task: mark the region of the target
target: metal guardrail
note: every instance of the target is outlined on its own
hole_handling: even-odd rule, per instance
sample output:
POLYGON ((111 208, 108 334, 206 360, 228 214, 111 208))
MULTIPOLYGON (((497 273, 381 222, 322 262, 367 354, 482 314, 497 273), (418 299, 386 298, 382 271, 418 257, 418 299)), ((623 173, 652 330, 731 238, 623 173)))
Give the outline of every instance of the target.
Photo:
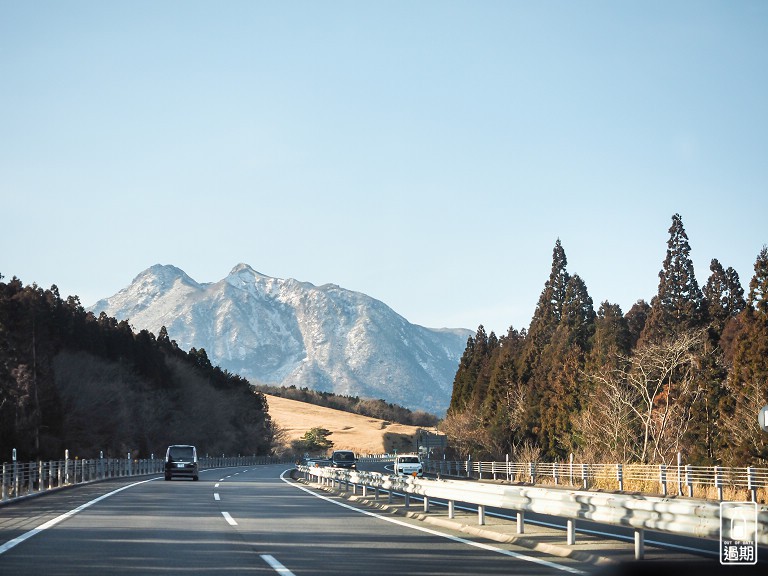
MULTIPOLYGON (((133 459, 99 458, 97 459, 68 459, 57 461, 19 462, 3 463, 0 479, 0 503, 67 486, 92 482, 114 478, 163 474, 164 470, 164 459, 133 459)), ((199 468, 221 468, 237 466, 276 463, 288 463, 288 460, 269 457, 223 457, 199 457, 198 462, 199 468)))
POLYGON ((768 469, 752 467, 730 468, 715 466, 620 464, 555 463, 533 462, 496 462, 424 460, 425 472, 441 476, 537 483, 567 484, 587 489, 599 483, 603 487, 622 491, 629 485, 631 490, 665 495, 674 494, 692 497, 699 496, 704 488, 715 488, 719 500, 725 499, 725 488, 749 492, 752 501, 757 501, 757 489, 768 488, 768 469))
MULTIPOLYGON (((410 477, 402 478, 373 472, 351 471, 325 467, 310 467, 300 466, 296 469, 308 480, 327 485, 363 486, 363 496, 369 488, 374 489, 377 499, 380 489, 389 493, 390 502, 393 494, 400 493, 405 495, 407 508, 410 494, 422 497, 425 512, 429 511, 430 499, 442 499, 448 501, 448 514, 451 519, 457 502, 478 506, 478 524, 484 524, 485 507, 490 506, 517 512, 517 533, 524 534, 524 514, 529 511, 568 519, 567 540, 569 545, 575 544, 575 524, 577 520, 587 520, 609 525, 633 528, 635 535, 635 557, 640 560, 644 554, 644 530, 650 530, 708 539, 755 539, 760 545, 768 545, 768 507, 760 506, 756 525, 736 538, 730 534, 731 522, 722 522, 726 529, 721 531, 721 508, 718 502, 699 500, 684 500, 642 495, 606 493, 581 490, 554 489, 532 486, 515 486, 453 480, 429 480, 410 477)), ((727 508, 723 515, 728 521, 730 513, 727 508)))

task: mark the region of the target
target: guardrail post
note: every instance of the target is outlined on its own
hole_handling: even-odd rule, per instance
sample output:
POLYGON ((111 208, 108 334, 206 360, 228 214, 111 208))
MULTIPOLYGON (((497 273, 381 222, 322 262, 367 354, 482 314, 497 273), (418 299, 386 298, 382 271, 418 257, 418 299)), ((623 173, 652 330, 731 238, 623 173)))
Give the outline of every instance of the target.
POLYGON ((693 486, 693 481, 691 471, 691 466, 686 464, 685 468, 685 472, 686 484, 688 488, 689 495, 692 499, 694 493, 693 486))
POLYGON ((517 534, 524 534, 524 512, 522 511, 517 511, 517 534))
POLYGON ((478 505, 478 525, 485 525, 485 506, 483 505, 478 505))
POLYGON ((427 514, 430 510, 430 502, 429 497, 425 495, 423 499, 423 512, 427 514))
POLYGON ((757 488, 755 484, 754 470, 753 467, 748 467, 747 470, 748 489, 749 489, 751 496, 751 501, 756 503, 756 494, 757 488))
POLYGON ((659 479, 662 490, 662 494, 666 497, 668 493, 667 480, 667 472, 665 463, 664 464, 659 465, 659 479))
POLYGON ((2 477, 0 480, 1 483, 0 500, 4 501, 8 498, 7 489, 8 467, 6 463, 2 463, 2 477))
POLYGON ((582 486, 585 491, 588 487, 588 483, 587 464, 582 464, 581 466, 582 486))
POLYGON ((407 510, 410 506, 410 495, 407 491, 404 496, 405 502, 405 504, 404 506, 407 510))
POLYGON ((678 495, 683 496, 683 490, 682 467, 682 459, 681 452, 677 452, 677 465, 678 487, 678 495))
POLYGON ((644 557, 644 529, 635 529, 634 534, 634 542, 635 560, 642 560, 644 557))
POLYGON ((717 490, 718 496, 718 500, 723 501, 723 484, 721 470, 720 466, 714 466, 714 476, 715 486, 717 490))
POLYGON ((529 465, 529 475, 531 484, 535 484, 536 471, 536 467, 534 462, 530 462, 529 465))
POLYGON ((64 482, 65 484, 69 484, 69 451, 68 448, 65 452, 64 474, 64 482))
POLYGON ((553 465, 553 476, 554 484, 557 485, 559 484, 558 479, 558 465, 556 461, 553 465))
POLYGON ((455 515, 455 501, 449 499, 448 504, 448 518, 450 519, 454 519, 455 515))
POLYGON ((575 521, 572 519, 567 519, 567 545, 575 545, 575 521))
POLYGON ((617 467, 617 482, 618 480, 619 491, 623 491, 624 489, 623 476, 623 471, 622 464, 618 462, 617 467))
POLYGON ((12 493, 14 497, 19 497, 18 490, 18 477, 17 456, 17 452, 15 447, 12 452, 13 469, 12 484, 12 493))

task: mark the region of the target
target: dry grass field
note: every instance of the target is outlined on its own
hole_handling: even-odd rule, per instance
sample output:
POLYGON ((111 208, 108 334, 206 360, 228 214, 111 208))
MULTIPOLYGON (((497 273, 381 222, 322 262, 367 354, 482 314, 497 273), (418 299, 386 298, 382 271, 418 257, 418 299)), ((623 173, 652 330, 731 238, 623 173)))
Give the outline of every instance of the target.
POLYGON ((306 403, 282 398, 266 394, 270 416, 285 433, 284 441, 286 448, 290 446, 291 441, 302 437, 305 432, 315 427, 326 428, 333 433, 328 437, 334 444, 334 449, 350 449, 360 454, 375 454, 390 453, 396 448, 399 452, 413 450, 417 427, 398 424, 306 403))

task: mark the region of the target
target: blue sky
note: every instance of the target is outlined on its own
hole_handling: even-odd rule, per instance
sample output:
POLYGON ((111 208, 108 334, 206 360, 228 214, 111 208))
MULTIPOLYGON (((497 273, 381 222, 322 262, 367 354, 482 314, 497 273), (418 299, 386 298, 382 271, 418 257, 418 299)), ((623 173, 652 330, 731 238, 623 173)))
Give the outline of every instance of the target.
POLYGON ((568 258, 568 271, 582 276, 597 307, 605 299, 623 308, 655 295, 673 213, 682 214, 700 285, 705 285, 712 257, 737 270, 746 290, 757 254, 768 239, 768 2, 635 2, 397 2, 0 1, 0 274, 79 296, 86 306, 127 286, 137 273, 156 263, 177 265, 199 282, 218 281, 241 261, 270 276, 339 285, 379 298, 413 323, 434 327, 485 327, 498 333, 527 326, 550 270, 554 242, 560 237, 568 258))

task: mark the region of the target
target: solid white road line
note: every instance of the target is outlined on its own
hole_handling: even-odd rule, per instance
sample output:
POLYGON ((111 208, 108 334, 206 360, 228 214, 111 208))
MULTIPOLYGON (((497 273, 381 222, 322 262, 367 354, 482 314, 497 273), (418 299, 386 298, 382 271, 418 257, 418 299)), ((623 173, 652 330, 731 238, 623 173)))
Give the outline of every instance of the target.
POLYGON ((75 515, 89 507, 109 497, 122 491, 141 484, 152 481, 157 480, 156 477, 151 479, 133 483, 103 495, 74 509, 46 522, 35 528, 11 540, 0 546, 0 555, 6 552, 22 542, 43 531, 54 526, 63 521, 75 515))
POLYGON ((294 574, 281 563, 271 555, 262 554, 261 557, 266 562, 281 576, 294 576, 294 574))
POLYGON ((402 521, 387 517, 365 510, 357 508, 316 493, 302 486, 293 483, 285 479, 284 475, 290 471, 286 470, 280 476, 281 480, 290 485, 316 497, 353 511, 395 524, 468 545, 512 557, 518 559, 542 565, 559 570, 576 574, 586 574, 585 571, 523 554, 454 536, 424 527, 411 524, 402 521))
POLYGON ((223 511, 221 512, 224 518, 229 524, 233 526, 237 526, 238 524, 237 523, 228 512, 223 511))

